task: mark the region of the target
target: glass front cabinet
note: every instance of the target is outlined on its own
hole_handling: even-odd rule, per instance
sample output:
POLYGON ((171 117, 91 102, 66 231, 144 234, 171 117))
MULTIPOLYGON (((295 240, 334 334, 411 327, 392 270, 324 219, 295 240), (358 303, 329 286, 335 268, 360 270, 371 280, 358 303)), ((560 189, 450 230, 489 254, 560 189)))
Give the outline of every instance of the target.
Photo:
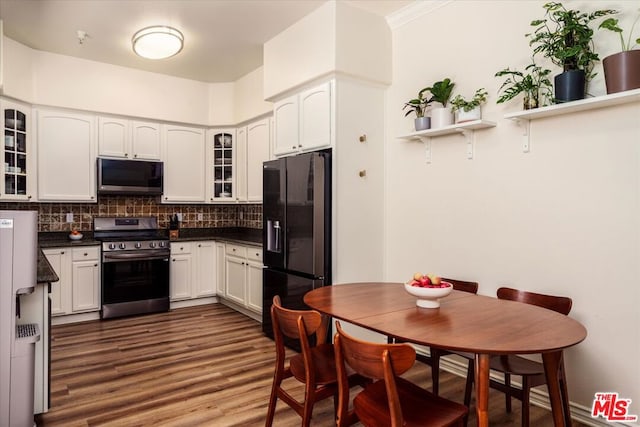
POLYGON ((235 197, 235 139, 235 129, 213 129, 210 134, 208 155, 209 195, 209 201, 232 202, 235 197))
POLYGON ((2 124, 4 140, 3 149, 4 164, 2 168, 2 179, 0 183, 0 199, 9 200, 31 200, 33 192, 31 187, 35 181, 33 162, 33 154, 31 150, 30 132, 31 126, 30 120, 31 116, 29 107, 5 100, 0 98, 0 106, 2 110, 2 124))

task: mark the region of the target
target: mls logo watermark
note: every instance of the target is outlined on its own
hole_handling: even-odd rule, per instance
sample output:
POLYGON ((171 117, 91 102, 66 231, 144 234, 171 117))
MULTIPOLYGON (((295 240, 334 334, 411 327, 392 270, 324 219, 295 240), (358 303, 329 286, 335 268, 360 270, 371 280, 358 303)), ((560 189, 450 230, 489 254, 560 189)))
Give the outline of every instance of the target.
POLYGON ((629 414, 629 411, 632 400, 628 399, 619 398, 618 393, 606 392, 608 393, 596 393, 593 403, 591 415, 594 418, 601 416, 610 422, 623 421, 638 421, 638 416, 629 414))

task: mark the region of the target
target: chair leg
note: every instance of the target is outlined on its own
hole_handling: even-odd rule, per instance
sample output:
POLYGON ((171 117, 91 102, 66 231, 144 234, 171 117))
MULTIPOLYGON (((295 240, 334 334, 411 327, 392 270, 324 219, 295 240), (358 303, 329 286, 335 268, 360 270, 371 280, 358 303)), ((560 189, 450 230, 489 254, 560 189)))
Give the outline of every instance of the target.
POLYGON ((438 397, 439 391, 439 370, 440 354, 439 350, 431 348, 430 350, 432 381, 432 390, 434 395, 438 397))
POLYGON ((278 384, 277 386, 274 379, 274 383, 272 387, 270 398, 269 402, 268 411, 265 422, 265 427, 271 427, 273 423, 277 401, 277 390, 278 384))
POLYGON ((522 414, 521 419, 521 423, 522 427, 529 427, 530 401, 530 383, 528 377, 524 376, 522 378, 522 408, 521 410, 522 414))
POLYGON ((469 359, 468 365, 467 376, 465 390, 464 401, 464 405, 469 408, 471 399, 471 395, 473 386, 475 373, 474 370, 474 361, 469 359))
POLYGON ((302 417, 302 427, 309 427, 312 415, 313 408, 315 401, 315 393, 312 387, 307 386, 307 390, 305 392, 305 398, 302 417))
MULTIPOLYGON (((511 399, 511 395, 509 392, 505 392, 505 400, 506 412, 511 414, 512 410, 511 399)), ((504 383, 508 390, 511 386, 511 383, 510 378, 511 380, 510 374, 506 373, 504 375, 504 383)))

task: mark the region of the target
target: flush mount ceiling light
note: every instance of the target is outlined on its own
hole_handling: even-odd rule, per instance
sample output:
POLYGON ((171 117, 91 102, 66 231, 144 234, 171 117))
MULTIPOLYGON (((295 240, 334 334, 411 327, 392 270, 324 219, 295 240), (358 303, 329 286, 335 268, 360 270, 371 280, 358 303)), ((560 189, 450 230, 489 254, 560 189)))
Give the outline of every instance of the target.
POLYGON ((173 56, 182 50, 184 38, 182 33, 174 28, 166 26, 151 26, 140 30, 134 34, 132 41, 133 49, 136 54, 147 59, 163 59, 173 56))

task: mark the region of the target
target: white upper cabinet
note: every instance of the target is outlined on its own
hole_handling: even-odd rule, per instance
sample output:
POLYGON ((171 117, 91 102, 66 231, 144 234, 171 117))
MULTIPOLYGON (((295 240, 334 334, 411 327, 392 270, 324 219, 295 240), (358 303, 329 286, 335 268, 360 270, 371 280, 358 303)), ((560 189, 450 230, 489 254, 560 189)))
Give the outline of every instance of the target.
POLYGON ((161 201, 167 203, 201 203, 205 201, 205 130, 198 128, 185 127, 170 125, 166 125, 164 129, 163 153, 164 171, 164 193, 161 201))
POLYGON ((274 153, 277 157, 298 151, 299 140, 298 95, 295 95, 274 103, 274 153))
POLYGON ((327 82, 280 101, 274 103, 274 155, 280 156, 303 151, 310 151, 331 146, 333 141, 332 134, 332 82, 327 82))
POLYGON ((223 202, 227 203, 236 201, 237 194, 236 183, 237 178, 236 161, 236 129, 212 129, 208 131, 206 161, 207 169, 206 184, 207 202, 223 202))
POLYGON ((95 128, 95 117, 91 115, 43 109, 37 112, 38 166, 38 197, 40 201, 83 201, 96 202, 96 185, 95 180, 97 144, 95 128))
POLYGON ((159 123, 139 121, 131 121, 131 136, 133 159, 156 160, 160 160, 160 127, 159 123))
POLYGON ((266 118, 252 123, 247 126, 247 160, 246 164, 247 198, 248 202, 258 202, 262 201, 263 184, 262 170, 263 172, 263 162, 268 161, 270 157, 270 128, 271 118, 266 118))
POLYGON ((129 154, 130 136, 129 120, 107 117, 98 117, 98 150, 100 156, 119 157, 127 158, 129 154))
POLYGON ((0 127, 3 131, 2 159, 0 178, 0 200, 31 201, 36 200, 36 159, 33 140, 31 117, 31 108, 22 104, 0 99, 0 127))
POLYGON ((247 126, 236 129, 236 152, 234 166, 235 183, 234 194, 234 199, 237 201, 247 201, 247 164, 248 152, 247 141, 248 143, 247 126))
POLYGON ((137 121, 119 118, 101 116, 98 119, 98 141, 99 155, 106 157, 114 157, 130 159, 153 160, 158 160, 160 157, 160 126, 158 123, 137 121))
POLYGON ((301 93, 299 102, 300 118, 299 130, 300 134, 300 148, 303 150, 313 150, 319 148, 330 146, 332 141, 331 134, 331 82, 326 83, 301 93))

